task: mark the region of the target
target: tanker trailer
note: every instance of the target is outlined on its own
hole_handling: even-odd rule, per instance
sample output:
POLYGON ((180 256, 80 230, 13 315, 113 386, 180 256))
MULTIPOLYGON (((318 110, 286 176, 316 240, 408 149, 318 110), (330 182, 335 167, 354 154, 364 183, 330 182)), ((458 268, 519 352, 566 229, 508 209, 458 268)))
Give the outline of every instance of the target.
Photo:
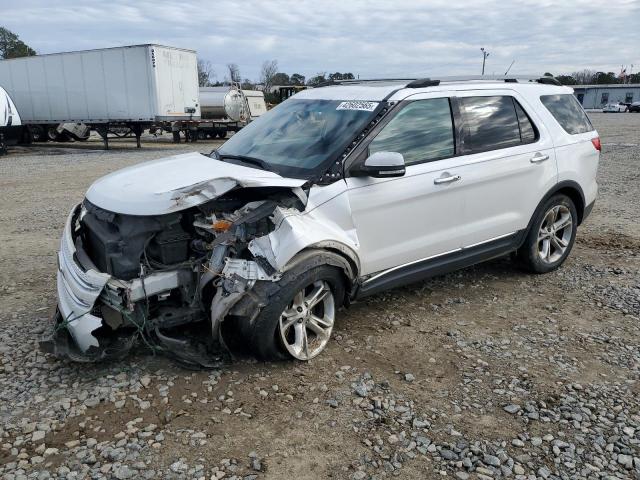
POLYGON ((198 124, 198 139, 215 138, 225 138, 229 131, 237 131, 266 111, 266 106, 263 92, 251 90, 242 90, 234 86, 223 86, 221 87, 200 87, 201 120, 198 124))

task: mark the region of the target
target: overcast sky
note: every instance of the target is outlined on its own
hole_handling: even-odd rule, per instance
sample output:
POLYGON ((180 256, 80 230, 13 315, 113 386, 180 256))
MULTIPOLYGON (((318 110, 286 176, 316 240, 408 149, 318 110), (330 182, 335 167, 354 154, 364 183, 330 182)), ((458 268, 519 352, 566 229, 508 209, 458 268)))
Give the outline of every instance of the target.
POLYGON ((349 71, 362 77, 430 76, 480 73, 482 58, 480 46, 489 50, 486 73, 502 74, 515 58, 511 73, 566 73, 585 68, 619 72, 622 64, 635 64, 634 72, 640 71, 640 0, 576 0, 553 2, 547 0, 483 1, 421 0, 360 1, 356 0, 238 1, 213 0, 202 2, 183 0, 168 2, 156 1, 0 0, 0 24, 12 30, 39 53, 46 53, 146 43, 157 43, 196 50, 201 58, 212 62, 218 80, 225 78, 227 62, 238 63, 243 77, 258 80, 262 61, 276 59, 281 71, 312 76, 319 72, 349 71))

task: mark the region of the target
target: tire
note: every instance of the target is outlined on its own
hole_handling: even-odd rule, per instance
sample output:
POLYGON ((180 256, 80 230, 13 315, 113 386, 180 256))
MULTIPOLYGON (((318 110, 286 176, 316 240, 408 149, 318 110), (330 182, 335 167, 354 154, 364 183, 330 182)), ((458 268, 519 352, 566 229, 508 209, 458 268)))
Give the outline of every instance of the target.
POLYGON ((225 130, 221 131, 219 131, 217 135, 218 135, 218 138, 223 139, 227 137, 227 131, 225 130))
POLYGON ((534 214, 532 225, 517 255, 520 265, 527 271, 538 274, 550 272, 560 267, 569 255, 575 242, 577 230, 577 211, 573 202, 568 196, 561 194, 556 194, 543 203, 534 214))
MULTIPOLYGON (((263 361, 287 359, 309 360, 321 353, 329 342, 335 319, 336 312, 343 302, 345 293, 343 275, 339 268, 327 265, 320 265, 304 271, 286 272, 278 283, 278 289, 269 296, 266 305, 250 325, 244 325, 242 330, 254 355, 263 361), (306 300, 312 296, 319 288, 330 290, 317 304, 308 310, 310 317, 295 319, 296 301, 301 299, 300 292, 307 292, 306 300), (307 335, 307 350, 301 346, 298 355, 294 354, 295 349, 295 339, 302 330, 307 335), (316 335, 313 331, 321 324, 326 336, 316 335), (281 326, 291 323, 290 327, 285 330, 287 340, 281 332, 281 326), (323 315, 322 322, 317 322, 319 314, 323 315), (327 321, 332 316, 331 322, 327 321)), ((306 311, 298 315, 305 317, 306 311)))
POLYGON ((198 130, 197 137, 200 140, 206 140, 207 136, 207 133, 203 130, 198 130))
POLYGON ((58 141, 58 136, 59 136, 55 127, 51 127, 47 129, 46 134, 48 140, 54 142, 58 141))
POLYGON ((45 130, 42 126, 38 125, 31 125, 28 127, 31 132, 31 134, 33 142, 46 142, 48 139, 45 130))

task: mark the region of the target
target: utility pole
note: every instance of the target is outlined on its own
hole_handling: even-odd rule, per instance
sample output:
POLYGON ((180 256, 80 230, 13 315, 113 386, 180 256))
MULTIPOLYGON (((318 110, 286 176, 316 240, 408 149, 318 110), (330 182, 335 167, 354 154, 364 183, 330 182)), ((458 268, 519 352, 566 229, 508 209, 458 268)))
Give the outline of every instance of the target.
POLYGON ((484 47, 481 47, 480 51, 481 50, 483 55, 482 74, 483 75, 484 75, 485 69, 486 58, 490 55, 489 52, 486 51, 484 47))

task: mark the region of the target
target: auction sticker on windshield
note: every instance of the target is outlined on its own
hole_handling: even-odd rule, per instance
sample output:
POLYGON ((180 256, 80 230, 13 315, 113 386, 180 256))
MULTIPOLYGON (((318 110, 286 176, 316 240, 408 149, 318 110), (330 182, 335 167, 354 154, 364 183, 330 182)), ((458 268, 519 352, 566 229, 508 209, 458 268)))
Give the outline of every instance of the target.
POLYGON ((374 111, 377 106, 378 106, 379 102, 359 101, 344 101, 337 106, 336 110, 349 110, 370 111, 374 111))

